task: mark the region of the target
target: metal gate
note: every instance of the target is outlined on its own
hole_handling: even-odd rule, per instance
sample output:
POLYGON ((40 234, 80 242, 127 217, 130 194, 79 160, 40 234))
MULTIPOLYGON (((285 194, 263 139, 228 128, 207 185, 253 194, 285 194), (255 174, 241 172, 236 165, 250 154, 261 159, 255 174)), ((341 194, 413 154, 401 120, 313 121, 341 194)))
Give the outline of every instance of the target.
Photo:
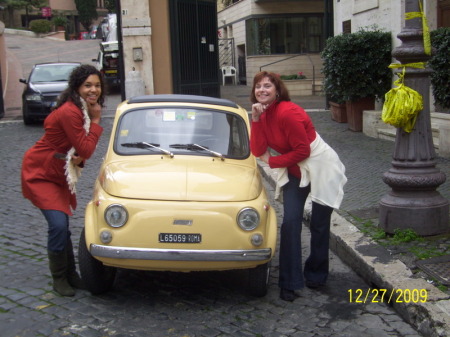
POLYGON ((220 67, 225 66, 231 66, 236 67, 235 63, 234 44, 234 38, 223 38, 218 40, 219 52, 219 63, 220 67))
POLYGON ((212 0, 170 0, 170 14, 173 80, 173 85, 174 93, 179 94, 186 94, 201 95, 213 97, 220 97, 220 88, 218 72, 219 67, 218 58, 217 27, 217 16, 216 1, 212 0))

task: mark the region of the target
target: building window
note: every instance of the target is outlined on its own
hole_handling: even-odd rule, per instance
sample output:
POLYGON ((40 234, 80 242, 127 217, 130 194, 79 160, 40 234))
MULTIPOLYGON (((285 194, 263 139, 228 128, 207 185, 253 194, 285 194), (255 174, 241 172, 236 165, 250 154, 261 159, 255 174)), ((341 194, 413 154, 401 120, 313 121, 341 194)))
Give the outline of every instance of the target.
POLYGON ((348 21, 344 21, 342 24, 343 33, 346 34, 350 34, 351 32, 351 20, 346 20, 348 21))
POLYGON ((222 0, 223 5, 226 7, 231 6, 231 5, 236 3, 242 0, 222 0))
POLYGON ((323 48, 323 15, 309 16, 285 17, 267 17, 250 19, 246 21, 246 37, 248 49, 248 55, 292 54, 307 53, 315 53, 320 52, 323 48))

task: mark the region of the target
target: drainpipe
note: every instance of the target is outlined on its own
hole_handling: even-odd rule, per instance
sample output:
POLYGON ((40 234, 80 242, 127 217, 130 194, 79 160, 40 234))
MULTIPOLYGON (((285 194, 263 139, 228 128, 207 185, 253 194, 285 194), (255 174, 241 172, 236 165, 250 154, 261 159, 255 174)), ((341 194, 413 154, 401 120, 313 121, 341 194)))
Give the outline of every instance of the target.
POLYGON ((122 18, 121 1, 119 0, 115 0, 117 20, 117 35, 119 50, 119 75, 120 81, 121 99, 122 101, 126 100, 125 83, 125 72, 124 59, 123 48, 122 25, 122 18))

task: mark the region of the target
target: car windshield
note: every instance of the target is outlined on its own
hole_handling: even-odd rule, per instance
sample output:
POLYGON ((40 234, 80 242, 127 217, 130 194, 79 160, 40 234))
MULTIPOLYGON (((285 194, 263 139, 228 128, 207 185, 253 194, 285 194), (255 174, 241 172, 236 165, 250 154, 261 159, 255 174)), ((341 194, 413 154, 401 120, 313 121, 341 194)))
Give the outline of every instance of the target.
POLYGON ((34 83, 39 82, 54 82, 67 81, 72 71, 77 65, 43 65, 41 66, 37 66, 34 68, 30 77, 30 82, 34 83))
POLYGON ((114 53, 110 54, 105 54, 104 57, 104 67, 109 68, 118 68, 118 55, 117 53, 114 53))
POLYGON ((249 156, 249 138, 245 121, 239 115, 215 110, 184 108, 172 108, 142 109, 129 111, 122 116, 118 123, 115 138, 114 149, 116 153, 123 155, 140 155, 144 154, 153 155, 157 154, 182 155, 201 155, 218 157, 222 159, 225 157, 229 158, 242 159, 249 156))

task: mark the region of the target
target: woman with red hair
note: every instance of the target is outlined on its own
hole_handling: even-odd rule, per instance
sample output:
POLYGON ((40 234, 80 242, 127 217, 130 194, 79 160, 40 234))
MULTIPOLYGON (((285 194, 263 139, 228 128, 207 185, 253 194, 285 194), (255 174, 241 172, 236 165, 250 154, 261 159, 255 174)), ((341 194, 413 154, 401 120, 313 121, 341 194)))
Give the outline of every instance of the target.
POLYGON ((295 291, 305 286, 316 289, 325 285, 328 276, 329 262, 329 239, 331 215, 334 208, 339 208, 343 195, 343 187, 346 182, 345 169, 334 150, 325 143, 316 131, 308 114, 299 106, 291 102, 287 88, 277 74, 263 71, 255 75, 251 94, 252 110, 251 152, 278 172, 276 198, 282 189, 284 216, 280 231, 279 276, 280 298, 286 301, 292 301, 299 296, 295 291), (310 194, 312 201, 312 211, 310 223, 311 237, 310 255, 305 262, 304 270, 302 270, 301 235, 304 207, 306 200, 310 194), (278 155, 272 155, 269 149, 276 151, 278 155))

